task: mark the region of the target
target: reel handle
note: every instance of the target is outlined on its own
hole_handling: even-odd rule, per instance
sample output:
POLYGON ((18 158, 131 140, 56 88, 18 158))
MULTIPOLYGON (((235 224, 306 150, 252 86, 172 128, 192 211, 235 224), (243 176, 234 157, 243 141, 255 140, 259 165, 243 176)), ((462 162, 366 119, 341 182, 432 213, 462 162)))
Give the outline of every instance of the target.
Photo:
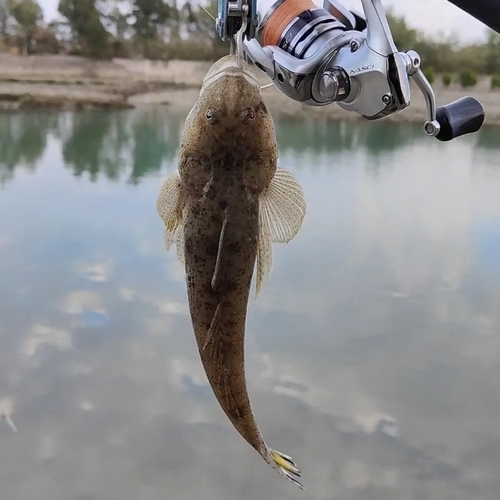
POLYGON ((440 125, 440 131, 435 137, 441 141, 448 141, 463 135, 477 132, 483 124, 485 116, 484 108, 478 100, 469 96, 465 96, 438 108, 436 114, 436 119, 440 125))

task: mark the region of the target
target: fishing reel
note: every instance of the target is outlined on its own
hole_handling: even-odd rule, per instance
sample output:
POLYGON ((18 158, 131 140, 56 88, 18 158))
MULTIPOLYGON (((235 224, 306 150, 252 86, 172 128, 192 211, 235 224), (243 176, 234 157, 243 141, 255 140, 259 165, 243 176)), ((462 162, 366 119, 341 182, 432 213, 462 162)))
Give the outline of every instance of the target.
POLYGON ((438 108, 432 87, 420 68, 421 58, 415 51, 400 52, 395 45, 381 0, 361 0, 365 16, 349 10, 336 0, 324 0, 323 7, 319 7, 310 0, 259 0, 259 5, 255 8, 257 0, 219 0, 218 32, 221 37, 230 30, 237 30, 242 25, 230 19, 244 14, 248 20, 243 45, 247 57, 269 77, 278 89, 292 99, 309 106, 323 106, 333 103, 348 111, 353 111, 369 120, 377 120, 403 110, 410 105, 410 78, 414 81, 425 98, 427 113, 424 130, 427 135, 445 141, 479 130, 484 120, 484 110, 480 102, 471 97, 464 97, 438 108), (253 2, 245 5, 245 1, 253 2))
POLYGON ((243 26, 244 32, 242 35, 250 39, 254 38, 258 23, 257 4, 257 0, 218 0, 218 15, 216 21, 216 29, 217 33, 222 40, 234 40, 237 34, 243 26))

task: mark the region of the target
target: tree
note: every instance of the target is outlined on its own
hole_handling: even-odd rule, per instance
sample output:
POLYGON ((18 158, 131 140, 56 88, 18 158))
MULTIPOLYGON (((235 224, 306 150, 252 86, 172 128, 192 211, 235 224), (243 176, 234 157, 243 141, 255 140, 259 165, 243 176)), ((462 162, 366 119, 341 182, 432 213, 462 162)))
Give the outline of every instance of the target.
MULTIPOLYGON (((122 167, 122 161, 121 150, 123 146, 123 142, 117 144, 113 139, 113 125, 119 125, 123 123, 123 118, 109 113, 93 113, 89 114, 78 114, 74 116, 71 135, 64 143, 62 152, 66 167, 72 169, 74 175, 78 177, 87 172, 92 182, 96 181, 101 171, 110 179, 117 179, 122 167)), ((121 141, 125 141, 127 137, 120 134, 121 141)))
POLYGON ((134 123, 133 132, 133 136, 132 171, 129 180, 131 184, 137 185, 140 179, 149 173, 159 171, 164 164, 166 159, 171 159, 175 156, 177 145, 180 139, 180 124, 176 118, 165 119, 165 114, 161 113, 152 113, 134 123))
POLYGON ((195 11, 191 2, 188 0, 182 7, 180 11, 180 21, 185 27, 190 36, 196 33, 200 30, 200 25, 198 16, 198 12, 195 11))
POLYGON ((5 37, 7 33, 7 28, 8 24, 9 14, 8 6, 5 0, 0 0, 0 36, 5 37))
POLYGON ((39 159, 45 150, 47 141, 47 134, 50 128, 51 115, 47 114, 36 114, 21 113, 14 115, 0 115, 0 188, 8 181, 13 178, 15 170, 21 167, 27 168, 34 171, 37 166, 39 159))
POLYGON ((493 31, 489 31, 486 46, 485 64, 485 68, 487 73, 492 74, 500 72, 500 35, 493 31))
POLYGON ((43 27, 38 27, 34 35, 33 41, 35 42, 33 51, 37 54, 58 54, 60 51, 60 47, 56 32, 52 23, 47 26, 43 27))
POLYGON ((227 54, 229 49, 229 41, 222 41, 215 29, 215 19, 217 15, 218 7, 218 0, 210 0, 210 1, 205 10, 198 7, 196 16, 197 18, 198 32, 201 36, 206 37, 212 41, 212 46, 214 57, 222 57, 222 55, 227 54))
POLYGON ((104 27, 101 21, 100 13, 97 8, 95 0, 60 0, 58 9, 59 13, 67 19, 74 37, 85 53, 95 58, 107 58, 111 56, 111 48, 109 38, 109 34, 104 27))
POLYGON ((133 4, 132 13, 135 18, 135 22, 132 24, 137 37, 151 40, 156 39, 158 32, 158 27, 166 22, 171 16, 171 7, 162 1, 164 0, 133 0, 133 4))
POLYGON ((23 37, 23 53, 26 54, 30 52, 32 42, 38 23, 43 20, 43 14, 41 8, 36 0, 9 0, 9 8, 10 12, 21 32, 21 36, 23 37))
POLYGON ((387 19, 392 32, 393 37, 396 47, 401 51, 414 49, 415 44, 418 38, 418 32, 414 29, 410 28, 404 18, 394 15, 390 9, 387 10, 387 19))
POLYGON ((127 13, 123 13, 116 5, 109 13, 104 15, 109 27, 111 30, 119 40, 123 40, 130 28, 129 19, 131 14, 127 13))

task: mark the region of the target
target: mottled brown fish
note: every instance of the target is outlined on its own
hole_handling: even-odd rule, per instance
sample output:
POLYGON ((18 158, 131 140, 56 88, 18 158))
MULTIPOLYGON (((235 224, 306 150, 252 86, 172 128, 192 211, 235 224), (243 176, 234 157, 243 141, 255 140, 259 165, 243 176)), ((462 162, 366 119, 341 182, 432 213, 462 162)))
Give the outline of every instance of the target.
POLYGON ((289 242, 300 230, 306 210, 302 189, 290 172, 277 167, 278 153, 274 123, 263 101, 259 83, 249 65, 242 60, 239 67, 236 56, 226 56, 211 66, 204 80, 198 100, 186 118, 179 154, 178 171, 167 179, 158 198, 157 210, 165 225, 165 241, 167 249, 176 241, 178 257, 185 267, 190 315, 200 355, 208 380, 219 403, 234 426, 247 442, 276 470, 302 488, 294 476, 300 477, 300 471, 291 458, 267 446, 256 423, 247 393, 244 364, 244 341, 247 306, 253 273, 256 266, 256 297, 260 291, 265 274, 271 270, 272 243, 289 242))

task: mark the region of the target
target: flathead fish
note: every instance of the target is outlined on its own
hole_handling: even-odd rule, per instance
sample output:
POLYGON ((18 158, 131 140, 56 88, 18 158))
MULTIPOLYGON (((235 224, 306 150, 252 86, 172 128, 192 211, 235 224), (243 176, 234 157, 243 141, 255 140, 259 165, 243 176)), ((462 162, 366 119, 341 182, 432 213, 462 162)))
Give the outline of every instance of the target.
POLYGON ((259 83, 251 67, 234 56, 226 56, 216 62, 206 74, 197 101, 186 118, 178 158, 178 170, 163 184, 157 203, 157 211, 165 225, 164 236, 167 249, 176 242, 178 257, 185 269, 190 316, 203 366, 212 389, 223 410, 242 437, 276 470, 302 488, 296 477, 300 477, 300 471, 290 457, 269 447, 265 442, 255 420, 246 387, 244 360, 244 341, 248 299, 253 275, 256 267, 256 297, 261 289, 264 277, 270 272, 272 263, 272 243, 289 242, 300 230, 306 211, 306 205, 302 189, 290 172, 277 166, 278 152, 274 123, 263 101, 259 83))

